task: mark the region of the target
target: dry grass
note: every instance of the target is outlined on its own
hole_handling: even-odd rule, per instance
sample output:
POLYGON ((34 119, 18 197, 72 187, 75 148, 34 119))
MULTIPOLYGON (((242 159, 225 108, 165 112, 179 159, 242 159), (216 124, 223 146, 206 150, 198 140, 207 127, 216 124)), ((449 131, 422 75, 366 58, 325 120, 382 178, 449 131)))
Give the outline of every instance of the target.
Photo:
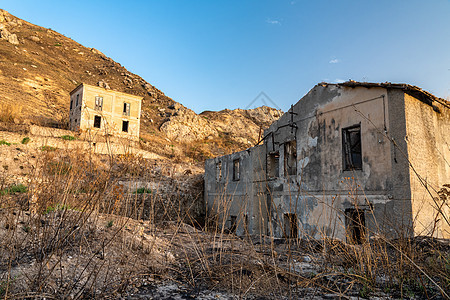
POLYGON ((22 106, 18 105, 13 105, 4 103, 0 103, 0 122, 9 123, 16 123, 21 121, 22 119, 22 106))
MULTIPOLYGON (((323 237, 322 240, 276 239, 266 236, 238 236, 228 233, 225 224, 210 222, 210 226, 201 229, 201 202, 198 197, 202 192, 202 178, 192 176, 198 181, 188 184, 175 177, 173 168, 132 154, 104 157, 87 152, 58 150, 42 153, 26 192, 0 194, 0 296, 6 299, 44 297, 51 299, 70 298, 114 298, 134 294, 152 296, 158 286, 168 281, 182 285, 184 294, 195 298, 202 291, 219 291, 238 298, 286 298, 318 297, 328 293, 343 298, 352 296, 367 297, 384 293, 398 298, 445 298, 450 286, 450 246, 436 239, 424 238, 391 240, 382 238, 360 245, 350 245, 323 237), (127 189, 127 182, 153 182, 149 193, 137 193, 138 186, 127 189)), ((442 190, 440 201, 448 204, 449 190, 442 190)))

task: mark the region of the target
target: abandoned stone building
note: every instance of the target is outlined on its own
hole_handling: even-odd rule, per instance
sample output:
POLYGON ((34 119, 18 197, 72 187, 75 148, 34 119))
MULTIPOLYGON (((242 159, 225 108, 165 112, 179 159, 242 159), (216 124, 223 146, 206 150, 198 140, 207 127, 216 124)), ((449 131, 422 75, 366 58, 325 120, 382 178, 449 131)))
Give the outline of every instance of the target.
POLYGON ((450 103, 414 86, 406 84, 348 82, 336 84, 319 83, 266 130, 259 145, 240 152, 205 161, 205 198, 208 216, 218 222, 222 228, 240 235, 267 235, 276 237, 303 238, 316 238, 330 237, 353 243, 361 243, 380 234, 390 237, 420 235, 429 235, 450 238, 449 218, 450 214, 448 203, 443 205, 436 197, 436 192, 445 184, 450 184, 450 103))
POLYGON ((142 97, 105 89, 100 87, 89 85, 83 83, 76 87, 70 94, 70 130, 90 131, 95 134, 108 135, 135 140, 139 139, 141 104, 142 97))

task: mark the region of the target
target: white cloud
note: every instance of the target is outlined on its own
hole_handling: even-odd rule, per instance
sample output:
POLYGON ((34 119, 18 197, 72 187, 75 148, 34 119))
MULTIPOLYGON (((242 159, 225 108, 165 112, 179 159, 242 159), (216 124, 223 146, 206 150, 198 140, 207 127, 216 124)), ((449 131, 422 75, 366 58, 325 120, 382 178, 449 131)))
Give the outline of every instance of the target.
POLYGON ((346 80, 340 79, 335 79, 334 83, 344 83, 345 81, 346 80))
POLYGON ((276 25, 281 25, 281 22, 278 20, 273 19, 269 18, 266 20, 266 23, 276 25))
POLYGON ((340 60, 335 58, 336 59, 332 59, 328 62, 331 64, 336 64, 340 62, 340 60))

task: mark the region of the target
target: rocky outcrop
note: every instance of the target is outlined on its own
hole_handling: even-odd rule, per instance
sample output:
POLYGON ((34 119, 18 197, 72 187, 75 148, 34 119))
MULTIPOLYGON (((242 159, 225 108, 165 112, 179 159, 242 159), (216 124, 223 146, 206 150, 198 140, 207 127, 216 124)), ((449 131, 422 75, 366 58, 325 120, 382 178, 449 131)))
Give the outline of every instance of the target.
POLYGON ((194 112, 176 103, 168 107, 169 112, 165 109, 161 111, 165 113, 168 118, 166 122, 161 125, 160 130, 166 134, 171 139, 180 142, 190 142, 207 138, 219 137, 226 134, 230 139, 242 144, 252 144, 258 141, 263 129, 267 127, 281 116, 284 112, 265 106, 259 107, 254 109, 246 110, 239 109, 231 110, 226 109, 218 112, 207 111, 198 115, 194 112))
POLYGON ((175 110, 168 120, 168 121, 161 125, 160 130, 166 134, 168 138, 180 142, 190 142, 204 139, 209 136, 217 136, 218 132, 217 131, 208 120, 198 115, 193 111, 178 104, 169 106, 175 110))
POLYGON ((16 34, 11 34, 6 28, 3 24, 0 24, 0 38, 6 40, 12 44, 14 45, 18 45, 19 43, 18 39, 16 34))
POLYGON ((19 41, 16 34, 12 33, 10 33, 6 27, 8 26, 10 27, 14 27, 22 24, 21 20, 12 18, 12 17, 8 12, 1 10, 0 11, 0 38, 4 40, 6 40, 10 43, 14 45, 18 45, 19 41))

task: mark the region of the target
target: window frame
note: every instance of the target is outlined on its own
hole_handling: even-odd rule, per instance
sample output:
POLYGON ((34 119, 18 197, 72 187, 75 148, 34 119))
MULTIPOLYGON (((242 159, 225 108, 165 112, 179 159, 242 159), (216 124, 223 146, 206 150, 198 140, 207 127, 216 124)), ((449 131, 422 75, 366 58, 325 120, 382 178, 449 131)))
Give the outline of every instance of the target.
POLYGON ((267 177, 270 179, 279 178, 280 176, 280 156, 279 151, 274 151, 276 152, 270 152, 267 156, 267 177))
POLYGON ((124 132, 128 133, 129 131, 129 121, 127 120, 122 120, 122 132, 124 132), (126 123, 126 130, 124 130, 124 126, 126 123))
POLYGON ((222 161, 219 160, 216 164, 216 182, 220 182, 222 179, 222 161))
POLYGON ((233 181, 239 181, 240 179, 240 159, 238 158, 233 160, 233 181))
POLYGON ((349 171, 362 170, 363 168, 362 146, 361 125, 360 123, 342 129, 342 149, 343 171, 349 171), (352 136, 353 132, 357 134, 358 141, 352 141, 352 136))
POLYGON ((123 115, 126 116, 130 116, 131 108, 131 103, 127 102, 124 102, 123 105, 123 115))
POLYGON ((96 116, 95 114, 94 119, 93 127, 96 128, 100 129, 101 127, 101 116, 97 115, 96 116), (98 124, 98 126, 95 125, 98 124), (98 123, 97 121, 98 119, 98 123))
POLYGON ((299 222, 297 213, 284 212, 284 234, 285 238, 290 239, 297 239, 299 236, 299 222))
POLYGON ((293 176, 297 175, 297 142, 294 138, 294 140, 291 140, 284 143, 284 174, 286 176, 293 176), (295 163, 292 166, 289 164, 291 160, 295 163))
POLYGON ((344 210, 345 220, 346 238, 346 242, 350 244, 358 245, 362 244, 366 242, 368 237, 368 229, 366 223, 366 213, 364 209, 356 207, 351 207, 353 208, 348 208, 344 210))
POLYGON ((100 111, 102 111, 103 107, 103 97, 101 96, 95 96, 95 110, 100 111))

